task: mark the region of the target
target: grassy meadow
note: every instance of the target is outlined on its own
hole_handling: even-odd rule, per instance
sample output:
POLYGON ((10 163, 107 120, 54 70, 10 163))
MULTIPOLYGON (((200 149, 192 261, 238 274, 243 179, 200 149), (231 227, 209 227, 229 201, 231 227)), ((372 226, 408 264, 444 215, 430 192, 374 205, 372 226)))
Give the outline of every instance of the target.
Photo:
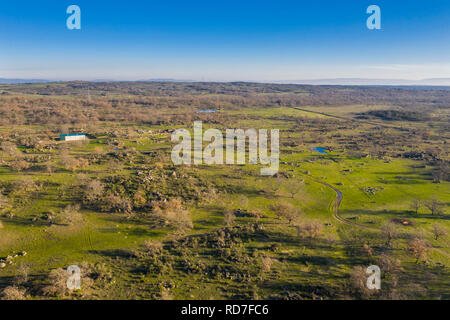
POLYGON ((450 299, 450 206, 448 106, 449 92, 436 90, 434 95, 406 90, 390 94, 390 89, 336 88, 330 93, 327 88, 288 85, 202 84, 130 84, 115 85, 110 88, 108 84, 58 83, 59 84, 0 85, 0 291, 5 299, 325 299, 450 299), (192 129, 193 121, 203 121, 204 128, 280 129, 280 170, 274 177, 260 176, 260 165, 204 165, 174 166, 170 158, 172 131, 178 128, 192 129), (366 289, 364 270, 371 265, 379 265, 382 271, 382 290, 366 289), (65 268, 76 264, 82 269, 82 289, 67 290, 65 268), (58 141, 61 133, 85 132, 90 140, 78 142, 58 141), (217 113, 203 114, 198 111, 214 109, 217 113), (90 100, 85 97, 85 86, 90 88, 90 100), (315 151, 316 146, 326 148, 325 154, 315 151), (414 118, 420 113, 424 120, 414 118))

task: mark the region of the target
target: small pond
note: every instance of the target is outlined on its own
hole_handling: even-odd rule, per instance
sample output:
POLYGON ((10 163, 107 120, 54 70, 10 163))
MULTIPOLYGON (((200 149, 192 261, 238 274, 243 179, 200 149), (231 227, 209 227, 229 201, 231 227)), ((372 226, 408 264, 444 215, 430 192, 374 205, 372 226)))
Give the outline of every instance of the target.
POLYGON ((310 150, 318 152, 322 154, 326 154, 328 153, 328 149, 321 147, 317 147, 313 148, 310 150))
POLYGON ((199 110, 198 113, 215 113, 218 111, 216 110, 199 110))

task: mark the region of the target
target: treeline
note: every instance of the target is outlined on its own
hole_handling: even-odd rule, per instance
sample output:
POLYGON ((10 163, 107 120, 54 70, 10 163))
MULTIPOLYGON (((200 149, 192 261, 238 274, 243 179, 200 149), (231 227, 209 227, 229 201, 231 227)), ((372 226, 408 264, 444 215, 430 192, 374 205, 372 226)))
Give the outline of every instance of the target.
MULTIPOLYGON (((239 83, 181 83, 129 82, 93 83, 69 82, 67 83, 5 85, 0 87, 0 121, 0 125, 61 124, 72 124, 102 121, 157 124, 178 124, 190 122, 197 119, 207 121, 208 115, 201 115, 197 112, 203 109, 234 110, 257 107, 261 108, 309 106, 321 105, 336 106, 353 104, 401 106, 408 110, 371 111, 368 116, 380 117, 394 120, 423 119, 423 112, 437 108, 447 108, 450 104, 450 91, 446 90, 403 89, 389 88, 313 86, 239 83), (16 94, 26 94, 29 96, 21 96, 16 94)), ((220 122, 225 122, 222 114, 209 115, 209 120, 220 122)))
POLYGON ((95 100, 103 98, 111 104, 129 103, 129 99, 124 97, 134 97, 130 100, 137 105, 149 106, 161 104, 170 107, 179 106, 180 98, 188 105, 201 107, 202 103, 225 107, 236 106, 242 107, 255 105, 262 106, 336 105, 361 104, 372 105, 392 105, 413 108, 447 108, 450 104, 450 90, 435 88, 426 89, 422 88, 369 87, 347 86, 319 86, 284 84, 237 83, 206 83, 188 82, 184 83, 166 82, 63 82, 51 84, 26 84, 4 85, 0 86, 0 101, 12 94, 20 94, 48 96, 67 96, 87 99, 91 97, 95 100))
POLYGON ((368 112, 360 114, 359 118, 369 118, 373 117, 378 118, 385 120, 392 121, 426 121, 430 119, 430 116, 427 114, 422 112, 402 110, 373 110, 368 112))
MULTIPOLYGON (((137 123, 159 125, 174 125, 188 123, 197 120, 201 120, 205 122, 221 122, 226 121, 227 116, 223 114, 201 114, 196 111, 205 108, 220 107, 212 101, 196 101, 189 98, 162 98, 158 99, 153 97, 132 99, 127 98, 117 99, 98 98, 91 100, 79 98, 3 97, 0 100, 0 125, 41 125, 86 124, 100 122, 137 123)), ((230 108, 235 103, 229 103, 230 108)))

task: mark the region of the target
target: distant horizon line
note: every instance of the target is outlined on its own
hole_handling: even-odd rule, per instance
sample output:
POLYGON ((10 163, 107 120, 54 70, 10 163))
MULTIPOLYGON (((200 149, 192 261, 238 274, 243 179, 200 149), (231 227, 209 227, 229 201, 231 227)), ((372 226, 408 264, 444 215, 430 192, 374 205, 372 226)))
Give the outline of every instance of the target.
POLYGON ((0 78, 0 84, 22 84, 43 83, 66 82, 90 82, 94 83, 103 82, 188 82, 209 83, 234 83, 238 82, 249 83, 280 84, 316 85, 360 85, 365 86, 382 85, 390 86, 394 85, 401 86, 450 86, 450 78, 426 78, 417 80, 415 79, 378 78, 350 78, 326 78, 312 79, 290 80, 211 80, 203 79, 199 80, 189 79, 165 78, 154 78, 133 80, 127 79, 92 79, 88 80, 84 79, 50 79, 28 78, 0 78))

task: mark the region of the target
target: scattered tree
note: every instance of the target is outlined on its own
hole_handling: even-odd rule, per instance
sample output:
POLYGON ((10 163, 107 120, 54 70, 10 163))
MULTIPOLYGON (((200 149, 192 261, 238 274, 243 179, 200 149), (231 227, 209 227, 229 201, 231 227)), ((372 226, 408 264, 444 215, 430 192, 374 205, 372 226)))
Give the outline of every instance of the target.
POLYGON ((423 204, 421 200, 419 199, 413 199, 411 204, 410 207, 415 213, 417 215, 419 211, 423 204))
POLYGON ((448 234, 448 230, 440 225, 438 224, 433 224, 432 228, 432 232, 434 236, 435 240, 437 240, 442 237, 444 237, 448 234))
POLYGON ((296 209, 292 204, 289 203, 279 202, 278 203, 272 206, 272 209, 278 218, 287 220, 288 224, 292 224, 292 223, 300 218, 300 211, 297 207, 296 209))
POLYGON ((399 259, 392 257, 384 253, 380 256, 380 257, 377 262, 377 264, 384 273, 388 274, 392 274, 402 270, 401 265, 401 263, 399 259))
POLYGON ((431 199, 425 203, 426 208, 428 208, 431 212, 432 215, 440 215, 444 213, 443 208, 444 204, 437 199, 431 199))
POLYGON ((2 292, 1 300, 8 300, 12 301, 25 300, 27 299, 26 291, 25 289, 21 289, 15 286, 10 286, 5 288, 2 292))
POLYGON ((416 238, 408 242, 406 251, 412 256, 416 259, 417 264, 420 260, 425 261, 427 260, 428 250, 429 252, 429 248, 428 244, 422 239, 416 238))
POLYGON ((381 229, 381 233, 382 237, 386 240, 385 245, 386 247, 390 247, 392 243, 392 241, 398 237, 398 230, 397 226, 393 223, 391 222, 387 222, 389 223, 384 224, 381 229))
POLYGON ((14 284, 19 286, 24 284, 27 282, 28 282, 29 277, 29 273, 30 269, 28 265, 24 264, 20 264, 15 274, 14 280, 14 284))
POLYGON ((367 280, 369 275, 366 272, 366 268, 359 266, 355 267, 354 267, 350 275, 350 285, 354 293, 359 295, 361 298, 366 299, 372 294, 372 291, 367 288, 367 280))
POLYGON ((305 239, 304 238, 312 240, 320 237, 322 233, 323 226, 320 222, 314 221, 310 221, 312 222, 307 222, 301 225, 297 225, 295 226, 297 230, 297 235, 301 238, 305 239))
POLYGON ((261 262, 262 272, 270 272, 274 261, 273 260, 272 258, 266 256, 262 256, 264 257, 261 257, 261 262))
POLYGON ((57 224, 62 224, 71 225, 78 221, 80 221, 82 218, 81 214, 79 213, 80 207, 79 205, 69 205, 66 207, 59 213, 54 217, 53 222, 57 224))
POLYGON ((45 286, 42 290, 44 295, 51 296, 65 296, 69 291, 67 284, 68 275, 66 271, 67 270, 61 269, 63 268, 59 268, 51 271, 48 277, 48 279, 49 285, 45 286))
POLYGON ((233 226, 235 219, 236 218, 234 212, 231 210, 226 210, 224 214, 224 222, 227 227, 229 227, 233 226))
POLYGON ((153 207, 153 212, 159 217, 168 225, 173 226, 179 233, 183 233, 193 228, 193 223, 189 211, 184 209, 182 204, 179 199, 173 199, 168 201, 155 203, 153 207))
POLYGON ((0 189, 0 211, 4 210, 10 207, 10 203, 8 198, 4 195, 3 194, 0 189))
POLYGON ((17 172, 21 172, 30 168, 30 164, 28 162, 23 159, 17 159, 13 161, 10 166, 12 170, 17 172))

